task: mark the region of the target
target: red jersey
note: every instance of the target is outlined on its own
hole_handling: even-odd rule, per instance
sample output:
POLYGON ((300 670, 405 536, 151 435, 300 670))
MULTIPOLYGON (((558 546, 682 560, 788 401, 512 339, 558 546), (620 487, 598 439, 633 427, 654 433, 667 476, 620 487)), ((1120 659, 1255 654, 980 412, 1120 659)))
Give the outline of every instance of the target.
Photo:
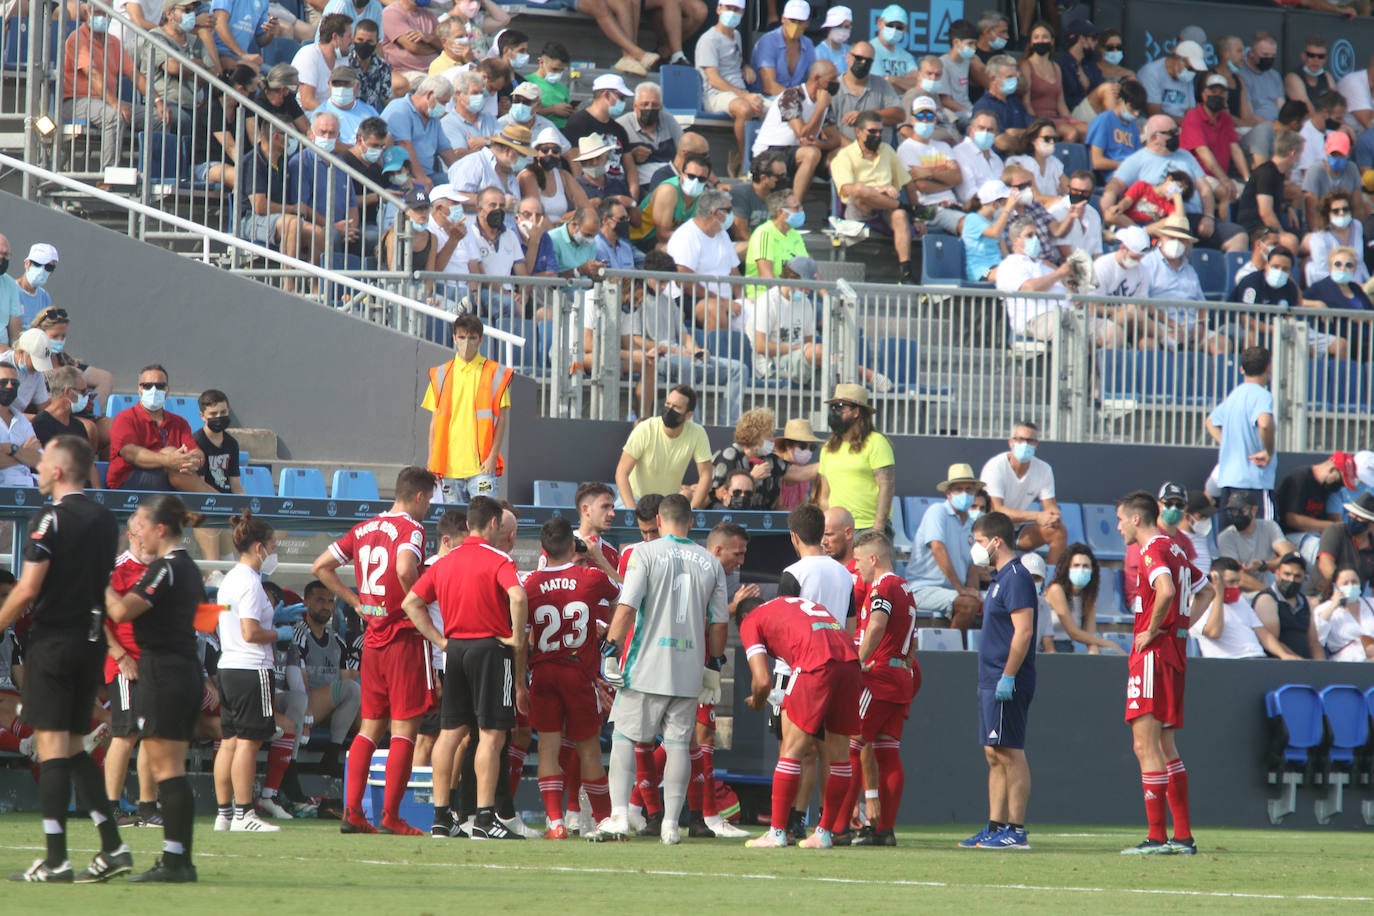
MULTIPOLYGON (((598 537, 585 537, 576 535, 591 547, 599 546, 610 568, 617 570, 623 559, 617 549, 598 537)), ((547 555, 541 550, 536 567, 540 570, 547 568, 547 555)), ((619 572, 623 576, 623 569, 619 572)))
POLYGON ((916 608, 908 583, 894 572, 886 572, 872 584, 865 602, 860 610, 857 633, 861 645, 872 612, 886 613, 888 618, 886 627, 875 650, 866 663, 866 667, 879 668, 892 667, 889 662, 911 660, 916 622, 916 608))
MULTIPOLYGON (((854 585, 854 608, 862 608, 867 600, 870 584, 864 582, 857 569, 857 558, 852 556, 850 561, 846 564, 846 568, 851 574, 854 585)), ((855 646, 859 646, 860 634, 856 626, 854 641, 855 646)))
POLYGON ((630 557, 636 548, 648 542, 647 541, 629 545, 621 550, 617 567, 617 571, 619 575, 623 580, 626 574, 630 557))
POLYGON ((801 598, 779 597, 760 605, 747 615, 740 627, 740 635, 748 658, 765 653, 783 661, 795 672, 816 672, 832 661, 857 661, 857 654, 845 629, 824 606, 801 598))
POLYGON ((589 657, 598 659, 596 621, 609 624, 611 604, 619 594, 619 587, 598 569, 572 563, 556 567, 546 567, 527 576, 524 585, 529 598, 531 629, 531 649, 528 662, 531 667, 544 662, 563 660, 584 661, 589 657))
POLYGON ((1134 632, 1137 636, 1149 627, 1155 604, 1155 584, 1161 576, 1169 576, 1173 582, 1175 595, 1155 639, 1145 646, 1144 652, 1156 651, 1162 661, 1180 670, 1186 666, 1186 642, 1192 596, 1206 584, 1206 577, 1189 561, 1181 548, 1168 535, 1158 535, 1150 540, 1141 552, 1141 561, 1133 587, 1127 582, 1132 598, 1132 610, 1134 614, 1134 632))
POLYGON ((341 539, 330 545, 330 553, 341 565, 354 564, 359 593, 365 625, 365 645, 374 649, 389 645, 402 631, 415 631, 402 606, 406 593, 397 576, 398 559, 403 551, 413 553, 419 565, 423 565, 425 534, 422 526, 407 514, 387 512, 357 525, 341 539))
POLYGON ((438 602, 446 637, 459 639, 510 638, 512 634, 508 589, 522 584, 512 558, 480 537, 471 534, 458 546, 427 569, 412 590, 427 603, 438 602))
MULTIPOLYGON (((111 576, 110 586, 118 595, 123 596, 135 586, 147 570, 147 566, 127 551, 117 557, 111 576)), ((113 634, 116 642, 137 661, 140 657, 140 652, 134 637, 134 625, 132 621, 117 623, 107 620, 107 625, 113 634)), ((111 683, 119 672, 119 668, 112 655, 107 653, 104 670, 105 683, 111 683)))

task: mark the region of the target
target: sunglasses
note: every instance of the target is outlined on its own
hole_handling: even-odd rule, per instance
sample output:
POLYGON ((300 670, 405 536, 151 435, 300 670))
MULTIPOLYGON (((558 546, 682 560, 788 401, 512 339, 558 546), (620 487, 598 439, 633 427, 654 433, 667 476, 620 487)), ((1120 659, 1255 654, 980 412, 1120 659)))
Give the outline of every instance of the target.
POLYGON ((856 63, 872 63, 874 58, 852 54, 851 57, 856 63))
POLYGON ((1109 51, 1119 51, 1124 49, 1124 44, 1120 43, 1112 44, 1104 45, 1104 50, 1109 51))
POLYGON ((1030 188, 1032 184, 1029 182, 1019 184, 1007 184, 1007 186, 1010 190, 1017 191, 1030 188))
POLYGON ((44 271, 50 273, 54 272, 56 270, 57 266, 56 262, 51 262, 46 264, 40 265, 35 264, 34 266, 41 266, 44 271))
POLYGON ((936 113, 926 111, 914 115, 914 120, 918 122, 935 122, 937 119, 936 113))
POLYGON ((1326 59, 1329 54, 1322 52, 1312 52, 1304 51, 1304 57, 1311 59, 1326 59))
POLYGON ((1332 207, 1329 212, 1333 215, 1351 214, 1351 211, 1349 207, 1344 207, 1340 208, 1332 207))
POLYGON ((165 390, 169 387, 167 382, 154 382, 144 383, 140 382, 138 386, 141 390, 148 390, 152 389, 161 390, 165 390))
POLYGON ((6 389, 13 388, 17 389, 19 387, 19 383, 17 379, 0 379, 0 388, 6 389))
POLYGON ((1332 263, 1333 268, 1353 269, 1357 266, 1352 262, 1345 262, 1337 261, 1332 263))

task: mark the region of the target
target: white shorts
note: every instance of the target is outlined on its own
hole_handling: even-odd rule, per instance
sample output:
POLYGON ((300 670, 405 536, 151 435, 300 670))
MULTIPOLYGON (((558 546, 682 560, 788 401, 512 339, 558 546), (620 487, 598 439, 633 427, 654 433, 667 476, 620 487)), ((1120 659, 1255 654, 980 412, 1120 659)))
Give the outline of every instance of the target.
POLYGON ((773 378, 805 384, 813 381, 815 370, 807 360, 804 345, 799 345, 783 355, 772 357, 772 373, 764 378, 773 378))
POLYGON ((714 113, 729 114, 730 105, 738 96, 734 94, 707 89, 704 95, 702 105, 704 110, 714 113))
POLYGON ((954 602, 958 596, 958 592, 951 588, 940 586, 928 586, 926 587, 913 587, 912 592, 912 597, 918 610, 933 613, 940 616, 949 616, 954 602))
POLYGON ((696 697, 675 697, 645 693, 623 688, 618 690, 611 710, 610 719, 619 733, 638 743, 652 740, 658 734, 666 741, 687 743, 694 729, 698 705, 696 697))

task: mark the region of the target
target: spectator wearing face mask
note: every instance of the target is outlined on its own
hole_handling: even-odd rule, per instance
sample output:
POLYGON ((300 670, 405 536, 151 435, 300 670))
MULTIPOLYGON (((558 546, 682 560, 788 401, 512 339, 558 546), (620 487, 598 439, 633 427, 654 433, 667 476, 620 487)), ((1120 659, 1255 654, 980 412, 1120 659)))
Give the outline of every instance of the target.
POLYGON ((822 28, 826 31, 826 38, 816 46, 816 59, 830 62, 835 66, 837 74, 843 74, 847 68, 847 56, 850 48, 849 41, 852 33, 853 11, 847 6, 833 6, 828 9, 822 28))
POLYGON ((984 110, 972 114, 969 121, 966 138, 953 148, 952 155, 960 170, 961 180, 955 192, 959 201, 966 206, 975 199, 986 205, 978 195, 987 182, 995 180, 1000 184, 1000 176, 1004 167, 1003 159, 995 152, 994 145, 999 126, 998 118, 993 112, 984 110))
POLYGON ((511 103, 507 113, 497 118, 496 124, 502 128, 512 124, 526 127, 535 138, 548 134, 556 138, 560 157, 570 149, 571 145, 566 136, 547 118, 537 112, 540 97, 538 86, 525 80, 515 87, 510 94, 511 103))
POLYGON ((1267 653, 1282 659, 1301 659, 1263 625, 1244 593, 1243 583, 1245 576, 1235 561, 1227 557, 1219 557, 1209 574, 1214 590, 1212 601, 1190 626, 1189 633, 1198 640, 1202 657, 1231 659, 1264 658, 1267 653))
POLYGON ((1328 527, 1322 534, 1318 550, 1317 571, 1308 588, 1308 594, 1317 594, 1335 579, 1337 570, 1349 567, 1356 571, 1362 586, 1374 581, 1374 532, 1370 531, 1374 519, 1374 494, 1364 493, 1353 501, 1345 503, 1342 522, 1328 527))
POLYGON ((378 110, 359 97, 359 83, 356 70, 351 67, 341 66, 335 68, 329 76, 328 95, 316 111, 331 113, 338 118, 340 126, 339 140, 345 145, 352 146, 356 143, 359 127, 365 119, 380 117, 378 110))
POLYGON ((973 113, 988 111, 996 116, 1002 131, 996 136, 995 145, 1001 152, 1014 152, 1019 148, 1023 134, 1031 123, 1032 119, 1022 100, 1018 65, 1011 55, 1000 55, 988 61, 986 69, 990 81, 987 91, 973 106, 973 113))
POLYGON ((1296 553, 1297 549, 1284 535, 1279 525, 1272 520, 1256 517, 1256 508, 1250 496, 1244 493, 1232 493, 1227 502, 1228 518, 1232 525, 1218 535, 1219 556, 1233 558, 1240 566, 1240 584, 1245 592, 1252 594, 1267 588, 1273 581, 1273 570, 1277 568, 1280 558, 1290 553, 1296 553))
POLYGON ((1155 311, 1144 307, 1143 303, 1148 299, 1149 274, 1142 264, 1143 257, 1150 248, 1150 239, 1145 230, 1137 226, 1129 226, 1117 232, 1118 249, 1096 257, 1093 266, 1099 283, 1097 294, 1134 300, 1131 304, 1113 306, 1102 311, 1101 316, 1113 320, 1121 327, 1125 339, 1132 341, 1141 349, 1152 349, 1160 345, 1167 331, 1154 318, 1155 311))
POLYGON ((25 415, 14 406, 19 384, 15 368, 10 365, 0 364, 0 485, 11 487, 32 487, 34 483, 32 468, 36 467, 41 457, 41 447, 31 424, 25 415))
POLYGON ((1256 596, 1252 602, 1255 613, 1267 631, 1298 658, 1321 660, 1325 657, 1312 608, 1303 590, 1308 564, 1299 554, 1293 553, 1281 558, 1270 588, 1256 596))
POLYGON ((504 195, 503 208, 513 210, 516 202, 523 197, 518 176, 533 162, 534 150, 530 145, 531 139, 529 128, 511 124, 491 136, 485 148, 466 155, 449 169, 450 184, 461 196, 465 204, 475 203, 477 193, 483 189, 498 188, 504 195))
POLYGON ((0 355, 0 364, 12 366, 16 369, 20 384, 14 402, 16 410, 27 413, 45 407, 50 396, 43 374, 53 368, 52 351, 52 342, 44 331, 31 327, 20 335, 12 348, 0 355))
POLYGON ((596 259, 596 239, 600 226, 596 208, 584 206, 578 208, 567 221, 547 232, 556 256, 559 275, 568 278, 580 276, 596 279, 600 277, 606 266, 606 262, 596 259))
MULTIPOLYGON (((354 29, 354 42, 344 61, 346 65, 352 67, 357 71, 359 79, 359 98, 381 112, 393 98, 393 79, 391 67, 377 50, 380 39, 380 28, 381 12, 374 18, 369 17, 357 20, 354 29)), ((381 7, 373 0, 371 5, 381 7)))
POLYGON ((569 212, 589 205, 586 193, 565 166, 562 156, 564 149, 560 133, 550 125, 534 138, 533 147, 535 154, 528 166, 518 176, 519 188, 523 198, 538 197, 545 215, 552 223, 560 223, 569 212))
POLYGON ((438 33, 438 19, 428 8, 431 0, 395 0, 384 8, 381 23, 386 35, 380 51, 396 74, 425 76, 430 64, 443 50, 443 42, 438 33))
POLYGON ((913 118, 912 127, 913 135, 904 140, 897 149, 898 160, 908 171, 917 193, 917 204, 928 227, 948 234, 957 235, 964 216, 954 190, 962 185, 962 173, 949 145, 933 138, 938 121, 938 103, 930 96, 922 95, 915 98, 912 104, 913 118))
POLYGON ((1048 608, 1048 630, 1041 639, 1041 651, 1052 653, 1060 652, 1113 653, 1122 654, 1123 650, 1114 643, 1098 636, 1096 632, 1096 613, 1102 574, 1099 563, 1088 544, 1077 543, 1068 545, 1063 560, 1057 565, 1053 576, 1044 589, 1042 601, 1048 608))
POLYGON ((734 509, 772 509, 776 507, 784 477, 789 467, 788 462, 776 454, 773 435, 777 424, 774 412, 766 407, 745 411, 736 422, 733 443, 712 455, 712 487, 722 505, 734 509), (748 478, 746 487, 740 487, 736 474, 748 478), (743 499, 734 494, 740 489, 748 489, 743 499))
POLYGON ((28 327, 39 313, 52 305, 52 297, 44 288, 57 268, 59 259, 58 250, 52 244, 40 242, 32 245, 23 263, 23 272, 17 279, 18 292, 17 297, 21 312, 21 327, 28 327))
POLYGON ((804 34, 811 15, 811 5, 805 0, 788 0, 783 9, 782 20, 778 27, 759 36, 754 44, 751 60, 764 96, 776 96, 787 88, 801 84, 816 57, 814 43, 804 34))
MULTIPOLYGON (((804 418, 793 418, 785 424, 782 435, 775 439, 775 453, 790 466, 781 487, 777 510, 787 511, 809 501, 818 468, 812 461, 815 454, 815 446, 820 440, 816 437, 809 421, 804 418)), ((827 519, 827 532, 830 527, 827 519)))
POLYGON ((984 487, 969 463, 956 463, 948 467, 947 479, 935 487, 946 499, 930 506, 921 518, 912 546, 912 557, 905 572, 918 611, 948 620, 951 627, 967 630, 981 611, 982 601, 979 591, 980 570, 970 560, 973 519, 970 514, 976 493, 984 487))
POLYGON ((680 491, 689 465, 695 464, 697 478, 692 487, 692 508, 703 508, 708 504, 712 477, 711 450, 705 429, 692 419, 697 401, 696 391, 687 384, 677 384, 666 394, 661 415, 643 420, 636 425, 625 443, 615 474, 616 486, 622 502, 627 508, 634 508, 636 499, 646 494, 675 494, 680 491))
MULTIPOLYGON (((40 444, 45 445, 53 438, 60 435, 75 436, 89 442, 94 440, 94 424, 82 419, 78 414, 86 409, 92 396, 89 391, 85 377, 76 366, 65 366, 52 370, 46 378, 52 396, 45 408, 34 415, 32 422, 33 432, 40 444)), ((93 466, 90 487, 100 488, 99 478, 93 466)), ((0 389, 0 404, 9 396, 0 389)))
POLYGON ((1198 569, 1205 573, 1210 570, 1213 556, 1216 552, 1216 533, 1212 518, 1217 509, 1204 490, 1189 490, 1183 516, 1178 528, 1190 541, 1197 557, 1193 562, 1198 569))
POLYGON ((1364 583, 1354 568, 1341 568, 1334 580, 1322 594, 1324 599, 1314 612, 1314 616, 1322 644, 1330 654, 1330 661, 1349 662, 1363 662, 1374 660, 1374 600, 1363 596, 1364 583))
MULTIPOLYGON (((1343 194, 1347 210, 1335 224, 1342 228, 1348 227, 1352 219, 1357 226, 1363 223, 1369 212, 1365 199, 1360 172, 1350 161, 1351 143, 1349 136, 1342 131, 1332 131, 1324 137, 1325 158, 1308 168, 1302 178, 1303 197, 1308 226, 1314 229, 1326 223, 1322 209, 1332 195, 1343 194)), ((1361 245, 1352 238, 1344 238, 1341 242, 1362 250, 1361 245)))
POLYGON ((188 423, 181 417, 164 410, 170 377, 161 365, 146 366, 138 375, 139 402, 118 414, 111 427, 110 463, 107 473, 107 486, 111 489, 162 491, 214 492, 199 474, 206 458, 196 443, 188 423))

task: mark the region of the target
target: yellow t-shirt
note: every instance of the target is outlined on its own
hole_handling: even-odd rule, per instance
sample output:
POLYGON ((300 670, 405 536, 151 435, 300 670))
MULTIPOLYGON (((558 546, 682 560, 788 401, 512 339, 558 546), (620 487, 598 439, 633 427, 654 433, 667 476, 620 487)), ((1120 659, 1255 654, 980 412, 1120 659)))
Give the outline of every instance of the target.
MULTIPOLYGON (((455 358, 449 371, 453 374, 452 408, 450 413, 448 467, 436 470, 445 478, 464 479, 480 473, 482 463, 477 448, 476 395, 486 358, 479 355, 466 364, 455 358)), ((437 408, 437 393, 430 382, 421 406, 432 413, 437 408)), ((508 410, 511 404, 508 386, 499 405, 501 410, 508 410)))
POLYGON ((861 451, 855 453, 847 442, 834 451, 822 446, 819 463, 819 473, 827 482, 829 489, 829 505, 847 508, 854 517, 856 530, 873 527, 876 514, 878 498, 878 486, 874 473, 878 469, 895 465, 895 459, 890 440, 875 431, 869 435, 861 451))
POLYGON ((712 456, 710 445, 705 429, 695 422, 687 421, 676 439, 668 436, 661 417, 656 416, 639 424, 633 429, 622 450, 636 459, 636 464, 630 474, 631 490, 636 499, 647 494, 671 495, 679 492, 689 465, 710 461, 712 456))
POLYGON ((841 149, 834 158, 831 165, 831 173, 834 184, 843 202, 849 203, 843 192, 844 186, 856 183, 871 187, 893 187, 900 189, 910 181, 910 176, 901 165, 893 149, 887 144, 881 145, 874 159, 866 159, 857 141, 841 149))

